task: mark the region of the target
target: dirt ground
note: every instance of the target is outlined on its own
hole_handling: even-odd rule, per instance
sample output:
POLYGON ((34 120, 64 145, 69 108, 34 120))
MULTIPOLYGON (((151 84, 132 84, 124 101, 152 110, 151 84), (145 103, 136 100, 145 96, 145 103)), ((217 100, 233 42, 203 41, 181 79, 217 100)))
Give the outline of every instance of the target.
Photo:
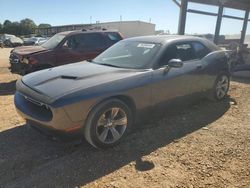
POLYGON ((80 145, 75 146, 52 140, 29 128, 16 112, 13 103, 13 94, 15 90, 15 82, 19 77, 8 72, 8 57, 10 49, 0 49, 0 187, 113 187, 190 187, 228 187, 250 188, 250 80, 239 79, 231 83, 230 96, 224 101, 217 103, 210 102, 206 100, 200 101, 190 107, 182 109, 177 113, 173 113, 148 125, 145 129, 136 131, 130 135, 117 147, 103 151, 94 149, 85 142, 80 145))

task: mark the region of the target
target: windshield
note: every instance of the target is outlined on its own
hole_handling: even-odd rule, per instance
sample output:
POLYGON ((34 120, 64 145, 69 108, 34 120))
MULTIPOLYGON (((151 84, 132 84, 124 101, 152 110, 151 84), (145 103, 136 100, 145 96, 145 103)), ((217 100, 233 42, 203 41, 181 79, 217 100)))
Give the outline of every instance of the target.
POLYGON ((147 68, 147 66, 154 57, 159 50, 161 45, 157 43, 140 42, 134 41, 121 41, 116 44, 108 49, 98 56, 92 61, 93 63, 105 65, 110 66, 123 68, 140 69, 147 68))
POLYGON ((57 34, 55 35, 48 40, 43 44, 41 46, 47 49, 54 49, 65 37, 66 36, 61 34, 57 34))

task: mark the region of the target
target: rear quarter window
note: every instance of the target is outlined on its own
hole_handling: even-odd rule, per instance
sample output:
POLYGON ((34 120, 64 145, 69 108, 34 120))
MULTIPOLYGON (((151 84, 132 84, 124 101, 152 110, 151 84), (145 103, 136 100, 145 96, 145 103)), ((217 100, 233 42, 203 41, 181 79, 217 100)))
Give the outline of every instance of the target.
POLYGON ((119 41, 123 39, 122 38, 119 33, 115 32, 108 32, 107 34, 106 32, 107 38, 107 45, 110 46, 119 41))
POLYGON ((199 42, 192 42, 192 45, 195 52, 197 58, 200 59, 201 59, 211 52, 206 46, 199 42))

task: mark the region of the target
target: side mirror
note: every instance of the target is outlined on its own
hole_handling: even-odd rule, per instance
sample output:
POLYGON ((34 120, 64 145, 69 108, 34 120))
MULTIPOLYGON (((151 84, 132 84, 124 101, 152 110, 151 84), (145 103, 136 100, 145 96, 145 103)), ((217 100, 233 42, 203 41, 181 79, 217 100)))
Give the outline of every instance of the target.
POLYGON ((168 66, 171 67, 175 68, 179 68, 183 66, 183 64, 182 60, 178 59, 172 59, 168 62, 168 66))

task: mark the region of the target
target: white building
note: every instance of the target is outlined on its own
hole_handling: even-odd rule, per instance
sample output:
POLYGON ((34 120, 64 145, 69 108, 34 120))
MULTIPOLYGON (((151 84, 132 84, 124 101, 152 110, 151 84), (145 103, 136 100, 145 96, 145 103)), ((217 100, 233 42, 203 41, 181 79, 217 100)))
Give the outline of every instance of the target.
POLYGON ((126 38, 138 36, 153 35, 155 34, 155 24, 139 21, 121 21, 119 22, 111 22, 96 24, 94 24, 98 27, 104 28, 109 30, 110 29, 117 30, 126 38))
POLYGON ((94 29, 101 29, 116 30, 120 32, 124 37, 125 38, 138 36, 153 35, 155 34, 155 24, 139 21, 120 21, 116 22, 97 23, 93 24, 76 24, 72 25, 54 26, 47 28, 37 28, 36 33, 38 33, 42 35, 52 35, 61 32, 65 31, 78 30, 87 29, 85 30, 94 29))

